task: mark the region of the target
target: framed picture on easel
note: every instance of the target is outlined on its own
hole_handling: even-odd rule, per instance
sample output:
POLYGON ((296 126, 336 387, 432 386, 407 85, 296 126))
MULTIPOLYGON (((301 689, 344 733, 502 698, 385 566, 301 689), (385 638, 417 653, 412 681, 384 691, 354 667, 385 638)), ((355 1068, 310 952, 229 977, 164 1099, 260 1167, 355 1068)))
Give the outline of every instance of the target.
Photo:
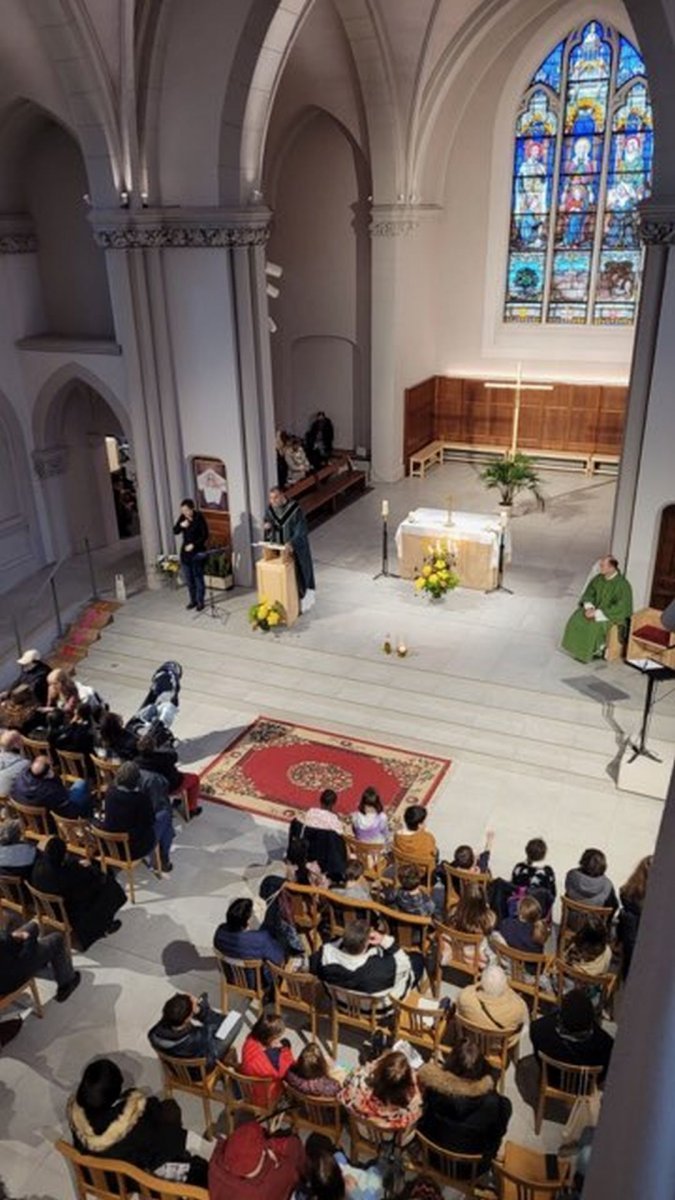
POLYGON ((195 500, 198 508, 205 512, 227 512, 229 507, 228 502, 227 479, 224 463, 220 459, 200 456, 193 456, 192 461, 195 500))

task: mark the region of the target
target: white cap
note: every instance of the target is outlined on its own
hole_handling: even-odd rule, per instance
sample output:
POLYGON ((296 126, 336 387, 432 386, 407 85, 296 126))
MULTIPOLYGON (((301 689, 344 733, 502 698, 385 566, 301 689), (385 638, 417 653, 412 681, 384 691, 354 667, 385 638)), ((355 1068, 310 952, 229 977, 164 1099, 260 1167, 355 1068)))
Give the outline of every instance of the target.
POLYGON ((17 661, 20 666, 24 667, 29 665, 38 661, 40 657, 38 650, 33 648, 25 651, 17 661))

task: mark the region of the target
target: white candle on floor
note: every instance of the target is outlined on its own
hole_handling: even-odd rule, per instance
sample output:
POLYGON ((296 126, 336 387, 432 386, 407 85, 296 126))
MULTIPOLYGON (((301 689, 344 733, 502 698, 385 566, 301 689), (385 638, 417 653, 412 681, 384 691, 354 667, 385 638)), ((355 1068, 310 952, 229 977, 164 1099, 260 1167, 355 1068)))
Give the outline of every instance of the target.
POLYGON ((384 519, 389 515, 389 503, 388 499, 383 499, 381 507, 381 514, 384 519))

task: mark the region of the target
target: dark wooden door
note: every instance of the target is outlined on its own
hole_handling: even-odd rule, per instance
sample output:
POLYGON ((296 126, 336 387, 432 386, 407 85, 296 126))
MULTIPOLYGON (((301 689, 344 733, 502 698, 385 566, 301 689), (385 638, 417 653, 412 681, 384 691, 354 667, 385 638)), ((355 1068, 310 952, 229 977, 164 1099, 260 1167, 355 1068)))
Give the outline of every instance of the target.
POLYGON ((653 608, 664 609, 675 596, 675 503, 668 506, 663 510, 660 529, 655 568, 653 578, 650 604, 653 608))

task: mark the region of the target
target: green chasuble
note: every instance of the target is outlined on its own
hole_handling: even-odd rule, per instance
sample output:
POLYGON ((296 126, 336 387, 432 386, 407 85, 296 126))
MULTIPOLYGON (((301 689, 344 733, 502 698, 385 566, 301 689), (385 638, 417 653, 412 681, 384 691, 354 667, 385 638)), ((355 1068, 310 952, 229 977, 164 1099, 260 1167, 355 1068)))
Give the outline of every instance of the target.
POLYGON ((562 641, 562 648, 580 662, 590 662, 593 658, 602 656, 606 643, 608 631, 611 625, 621 625, 629 619, 632 613, 632 590, 626 578, 618 573, 609 579, 601 574, 596 575, 589 583, 580 600, 580 606, 567 623, 562 641), (587 603, 602 611, 606 620, 599 621, 586 619, 583 606, 587 603))

